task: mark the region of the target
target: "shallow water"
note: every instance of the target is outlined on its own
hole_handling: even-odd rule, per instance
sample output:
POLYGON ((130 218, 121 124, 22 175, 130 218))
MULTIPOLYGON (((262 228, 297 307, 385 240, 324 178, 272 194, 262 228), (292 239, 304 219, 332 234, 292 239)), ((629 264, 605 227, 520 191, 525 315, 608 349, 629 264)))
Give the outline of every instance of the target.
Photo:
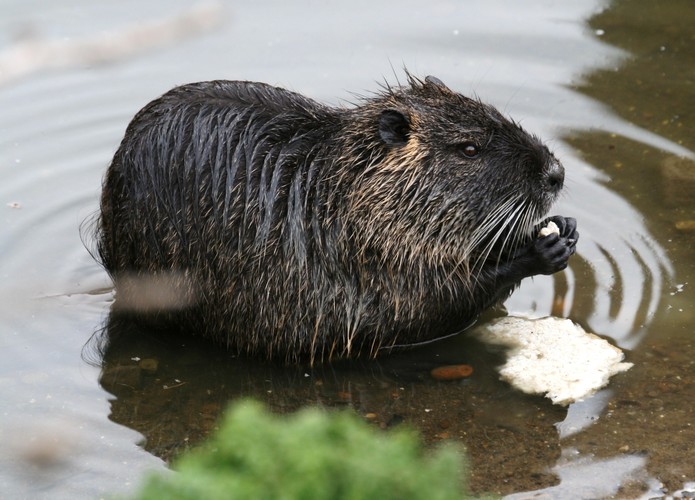
POLYGON ((163 461, 205 436, 228 401, 251 394, 279 412, 310 404, 351 408, 384 429, 405 422, 419 427, 427 443, 452 439, 466 444, 472 461, 472 485, 476 490, 511 494, 540 490, 555 498, 605 497, 620 491, 627 498, 694 487, 695 467, 687 448, 695 439, 692 423, 695 300, 695 232, 676 230, 676 223, 695 219, 692 196, 670 192, 661 166, 675 155, 691 155, 695 147, 694 8, 685 0, 656 8, 646 1, 619 1, 604 13, 600 2, 415 2, 208 4, 207 10, 191 12, 186 2, 122 2, 110 6, 75 0, 38 8, 30 2, 0 2, 0 394, 0 492, 7 498, 93 497, 130 490, 146 470, 164 468, 163 461), (131 116, 149 100, 179 83, 218 78, 258 80, 287 87, 328 103, 345 103, 376 89, 379 81, 403 79, 402 65, 418 75, 435 74, 452 88, 491 102, 548 141, 567 168, 567 192, 554 212, 577 217, 581 236, 577 255, 563 274, 527 280, 505 305, 510 313, 537 316, 552 314, 568 317, 622 346, 636 366, 594 397, 563 410, 540 398, 521 395, 497 380, 493 368, 502 357, 465 336, 371 362, 341 363, 316 369, 286 369, 233 357, 187 338, 163 341, 144 332, 126 332, 107 354, 107 368, 99 384, 100 369, 82 360, 82 346, 106 321, 112 298, 111 283, 83 246, 77 229, 97 208, 101 178, 131 116), (148 42, 124 54, 112 47, 106 60, 94 59, 87 48, 111 32, 122 46, 132 43, 132 26, 139 21, 148 31, 148 42), (463 382, 435 382, 428 375, 432 367, 456 362, 474 365, 474 375, 463 382), (202 19, 199 31, 176 31, 171 16, 182 14, 202 19), (34 63, 18 71, 12 51, 19 46, 34 63), (158 359, 156 374, 137 369, 137 359, 158 359), (55 40, 64 42, 47 60, 39 54, 55 40), (155 22, 162 21, 174 33, 169 40, 155 22))

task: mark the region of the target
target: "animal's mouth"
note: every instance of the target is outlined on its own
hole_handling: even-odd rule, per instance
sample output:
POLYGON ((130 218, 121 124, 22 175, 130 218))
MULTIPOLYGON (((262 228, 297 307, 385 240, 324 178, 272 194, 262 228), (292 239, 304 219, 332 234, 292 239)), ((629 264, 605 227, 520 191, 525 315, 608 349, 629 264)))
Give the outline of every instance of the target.
POLYGON ((491 224, 489 216, 479 228, 486 228, 487 232, 481 240, 477 248, 475 261, 476 265, 481 265, 491 259, 498 261, 505 261, 511 259, 522 248, 526 247, 536 236, 540 227, 547 218, 545 207, 539 207, 529 202, 523 202, 516 206, 504 217, 500 217, 491 224))
POLYGON ((512 244, 503 245, 499 249, 500 254, 504 257, 513 257, 517 250, 526 246, 534 240, 540 229, 540 227, 543 227, 543 222, 546 218, 545 214, 536 219, 531 223, 523 227, 521 227, 513 234, 508 239, 514 243, 512 244))

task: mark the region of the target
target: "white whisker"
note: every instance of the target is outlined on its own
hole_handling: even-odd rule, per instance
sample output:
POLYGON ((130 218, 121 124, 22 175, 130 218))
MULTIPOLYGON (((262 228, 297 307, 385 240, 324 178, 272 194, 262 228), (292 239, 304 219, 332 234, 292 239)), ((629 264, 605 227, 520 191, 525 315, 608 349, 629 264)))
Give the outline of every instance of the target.
POLYGON ((479 244, 489 237, 489 233, 497 225, 499 220, 504 218, 507 214, 522 197, 518 194, 512 193, 509 198, 505 200, 492 211, 486 215, 484 219, 477 226, 474 230, 468 242, 465 251, 466 255, 470 256, 473 250, 477 248, 479 244))
MULTIPOLYGON (((487 260, 495 245, 507 228, 511 222, 518 219, 518 215, 524 208, 525 204, 522 204, 515 207, 512 204, 512 210, 508 210, 505 216, 502 224, 492 237, 492 239, 485 245, 474 263, 473 268, 478 268, 479 264, 482 267, 487 260)), ((498 225, 500 221, 496 221, 498 225)))

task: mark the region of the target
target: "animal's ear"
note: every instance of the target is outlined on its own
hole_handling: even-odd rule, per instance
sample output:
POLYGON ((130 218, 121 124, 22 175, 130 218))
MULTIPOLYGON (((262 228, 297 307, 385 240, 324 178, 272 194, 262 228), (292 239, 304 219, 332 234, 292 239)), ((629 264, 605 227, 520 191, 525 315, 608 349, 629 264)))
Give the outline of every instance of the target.
POLYGON ((379 133, 382 140, 389 145, 400 145, 405 144, 408 140, 410 129, 410 124, 408 119, 402 112, 392 109, 383 110, 379 119, 379 133))

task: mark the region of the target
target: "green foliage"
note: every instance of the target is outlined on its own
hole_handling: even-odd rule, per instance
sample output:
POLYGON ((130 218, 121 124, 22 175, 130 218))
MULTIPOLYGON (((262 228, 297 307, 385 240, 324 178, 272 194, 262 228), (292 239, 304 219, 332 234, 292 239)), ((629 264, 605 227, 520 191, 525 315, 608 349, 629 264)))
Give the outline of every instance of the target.
POLYGON ((464 497, 463 482, 464 465, 461 451, 453 446, 442 447, 430 453, 424 452, 415 433, 402 429, 385 433, 377 430, 347 412, 329 413, 316 409, 307 409, 290 416, 271 415, 257 403, 246 401, 234 405, 224 418, 220 430, 202 447, 187 454, 174 464, 177 474, 151 476, 139 494, 140 499, 321 499, 459 499, 464 497))

